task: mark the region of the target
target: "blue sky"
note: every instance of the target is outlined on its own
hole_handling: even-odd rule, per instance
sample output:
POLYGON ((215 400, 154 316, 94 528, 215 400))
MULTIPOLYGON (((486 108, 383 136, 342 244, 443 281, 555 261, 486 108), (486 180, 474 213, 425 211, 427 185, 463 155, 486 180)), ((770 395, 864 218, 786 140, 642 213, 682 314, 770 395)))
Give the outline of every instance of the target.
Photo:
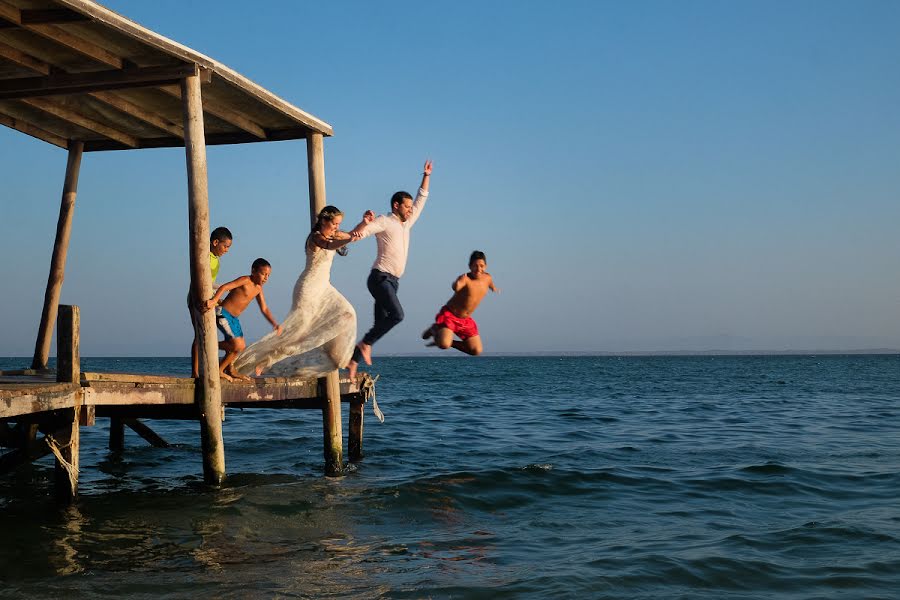
MULTIPOLYGON (((473 248, 483 250, 502 294, 487 297, 476 313, 487 351, 600 351, 900 348, 900 242, 896 233, 900 213, 900 2, 515 2, 393 3, 268 1, 254 6, 222 0, 107 0, 107 7, 224 63, 335 127, 335 136, 324 141, 328 200, 356 219, 367 207, 383 213, 394 190, 416 188, 424 158, 435 160, 431 200, 413 231, 410 261, 399 291, 407 319, 376 346, 376 354, 423 351, 418 335, 444 301, 473 248)), ((183 301, 188 281, 185 164, 183 149, 85 154, 62 301, 82 308, 83 355, 186 355, 192 334, 183 301)), ((309 225, 304 141, 209 148, 212 226, 226 224, 236 234, 233 250, 223 259, 219 282, 247 273, 252 259, 264 255, 274 266, 265 294, 277 319, 286 314, 294 281, 303 265, 303 244, 309 225)), ((0 133, 3 173, 0 275, 5 283, 0 355, 31 355, 47 276, 66 158, 64 151, 2 127, 0 133)), ((364 282, 376 250, 373 240, 363 240, 335 262, 331 280, 357 308, 362 331, 371 324, 372 303, 364 282)), ((268 330, 265 320, 252 306, 243 321, 250 341, 268 330)))

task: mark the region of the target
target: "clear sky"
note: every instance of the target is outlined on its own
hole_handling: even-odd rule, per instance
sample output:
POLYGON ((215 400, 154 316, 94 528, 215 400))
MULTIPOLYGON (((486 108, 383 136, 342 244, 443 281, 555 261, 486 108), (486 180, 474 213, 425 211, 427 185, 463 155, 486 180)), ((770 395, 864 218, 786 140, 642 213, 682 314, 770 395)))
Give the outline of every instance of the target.
MULTIPOLYGON (((106 0, 111 9, 229 66, 334 126, 335 136, 325 140, 327 199, 356 220, 366 208, 385 213, 394 190, 415 191, 425 158, 435 160, 431 199, 413 231, 410 260, 399 291, 407 319, 376 346, 376 354, 423 351, 419 334, 448 296, 472 249, 482 249, 502 294, 488 296, 476 313, 487 351, 581 351, 850 349, 900 346, 900 3, 892 1, 697 2, 336 2, 192 0, 106 0)), ((192 334, 184 301, 188 284, 186 175, 182 148, 85 154, 83 162, 62 302, 82 306, 82 355, 187 355, 192 334)), ((234 247, 223 259, 219 283, 249 272, 250 261, 262 255, 274 265, 265 294, 277 319, 286 315, 309 227, 305 142, 297 141, 209 148, 211 226, 226 225, 235 233, 234 247)), ((47 276, 66 160, 66 151, 0 127, 2 171, 0 355, 32 355, 47 276)), ((334 263, 332 281, 356 307, 362 332, 371 325, 372 302, 364 283, 376 250, 369 238, 334 263)), ((242 320, 251 342, 269 327, 253 306, 242 320)))

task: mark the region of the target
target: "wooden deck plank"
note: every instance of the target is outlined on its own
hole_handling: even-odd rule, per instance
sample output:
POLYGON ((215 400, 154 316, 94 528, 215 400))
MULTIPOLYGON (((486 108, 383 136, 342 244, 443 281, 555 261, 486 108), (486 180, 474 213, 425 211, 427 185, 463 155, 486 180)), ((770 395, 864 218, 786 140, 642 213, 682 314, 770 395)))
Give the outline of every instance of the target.
POLYGON ((76 386, 63 383, 61 384, 47 384, 43 386, 28 385, 28 387, 0 389, 0 419, 7 419, 32 414, 74 407, 78 401, 82 390, 76 386))
MULTIPOLYGON (((195 380, 191 378, 159 375, 144 375, 129 373, 81 373, 81 387, 67 383, 55 383, 53 373, 30 374, 31 370, 20 370, 21 375, 0 374, 0 419, 10 419, 29 414, 74 407, 77 401, 86 407, 130 407, 139 412, 142 406, 153 412, 162 407, 192 407, 195 403, 195 380)), ((279 377, 262 377, 246 382, 222 382, 222 401, 227 406, 246 408, 253 407, 282 408, 321 408, 321 402, 317 397, 317 383, 315 379, 279 377)), ((357 404, 364 402, 357 384, 345 378, 340 381, 341 402, 357 404)), ((108 414, 108 410, 97 411, 98 416, 108 414)))

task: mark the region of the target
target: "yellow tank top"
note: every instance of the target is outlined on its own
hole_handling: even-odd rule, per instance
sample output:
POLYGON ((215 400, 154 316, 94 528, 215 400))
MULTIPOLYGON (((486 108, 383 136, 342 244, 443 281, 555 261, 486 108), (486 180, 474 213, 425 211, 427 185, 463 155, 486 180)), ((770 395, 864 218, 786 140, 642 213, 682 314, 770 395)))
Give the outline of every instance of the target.
POLYGON ((210 265, 212 280, 212 282, 214 285, 219 271, 219 258, 214 253, 210 252, 210 265))

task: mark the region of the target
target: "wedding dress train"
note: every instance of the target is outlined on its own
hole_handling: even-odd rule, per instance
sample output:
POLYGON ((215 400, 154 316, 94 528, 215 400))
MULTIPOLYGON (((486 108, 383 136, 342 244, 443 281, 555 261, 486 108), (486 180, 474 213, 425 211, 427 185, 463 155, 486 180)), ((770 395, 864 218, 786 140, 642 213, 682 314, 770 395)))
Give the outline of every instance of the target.
POLYGON ((352 355, 356 340, 356 314, 352 306, 330 283, 330 271, 335 252, 306 244, 306 266, 294 286, 292 308, 282 323, 281 336, 271 332, 245 349, 233 364, 239 372, 250 376, 258 372, 276 376, 312 377, 324 375, 336 369, 346 367, 352 355))

